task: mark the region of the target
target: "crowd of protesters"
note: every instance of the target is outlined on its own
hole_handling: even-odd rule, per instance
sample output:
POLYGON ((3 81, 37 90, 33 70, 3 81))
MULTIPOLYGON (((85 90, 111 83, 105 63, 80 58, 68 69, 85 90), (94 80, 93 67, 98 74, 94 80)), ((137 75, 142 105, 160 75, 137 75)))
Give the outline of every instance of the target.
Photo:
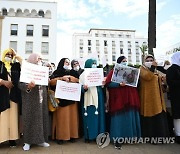
MULTIPOLYGON (((116 148, 120 149, 122 145, 118 142, 114 142, 113 138, 119 137, 123 138, 130 137, 147 137, 151 138, 156 137, 166 137, 175 136, 177 143, 180 143, 180 101, 179 97, 180 93, 180 52, 174 53, 171 59, 171 67, 169 64, 162 67, 157 66, 155 58, 151 55, 146 56, 140 70, 138 85, 137 87, 128 86, 125 82, 117 83, 111 81, 114 70, 106 67, 104 74, 103 86, 88 87, 85 82, 85 71, 80 66, 79 62, 75 59, 71 61, 67 58, 62 58, 59 62, 57 68, 55 69, 54 63, 44 62, 41 55, 33 53, 28 57, 27 62, 37 65, 49 67, 49 86, 36 85, 34 81, 27 83, 20 82, 21 67, 23 59, 11 48, 1 52, 0 71, 0 143, 8 141, 11 148, 16 146, 16 140, 23 138, 24 145, 22 149, 26 151, 30 150, 32 144, 36 144, 43 147, 49 147, 48 139, 55 141, 60 145, 68 141, 73 143, 79 138, 83 137, 85 142, 90 142, 95 140, 97 136, 101 133, 109 132, 111 140, 116 148), (74 83, 81 83, 81 98, 79 102, 65 99, 59 99, 58 108, 53 112, 48 111, 48 89, 55 91, 58 80, 74 83), (167 93, 171 103, 171 112, 167 111, 165 93, 167 93)), ((97 61, 93 59, 87 59, 83 68, 97 68, 97 61)), ((117 59, 117 63, 127 66, 127 57, 121 56, 117 59)))

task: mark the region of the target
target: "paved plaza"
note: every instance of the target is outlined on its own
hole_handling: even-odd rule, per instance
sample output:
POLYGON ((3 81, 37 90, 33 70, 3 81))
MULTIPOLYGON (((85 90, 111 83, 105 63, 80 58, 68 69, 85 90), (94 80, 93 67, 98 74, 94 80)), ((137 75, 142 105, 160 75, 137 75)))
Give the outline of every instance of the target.
POLYGON ((20 141, 19 139, 17 147, 13 148, 9 148, 8 143, 8 142, 0 144, 0 154, 24 154, 22 153, 31 154, 114 154, 118 153, 125 154, 179 154, 180 152, 180 144, 175 144, 177 143, 171 144, 162 144, 158 145, 146 144, 135 144, 131 145, 129 144, 123 145, 122 150, 119 150, 115 149, 113 145, 111 144, 105 148, 101 149, 102 148, 98 148, 97 144, 94 142, 88 143, 84 143, 83 139, 78 139, 75 143, 67 142, 62 145, 55 144, 57 143, 53 141, 49 142, 50 143, 50 147, 46 148, 35 145, 31 147, 30 151, 23 151, 22 148, 23 144, 21 139, 20 141))

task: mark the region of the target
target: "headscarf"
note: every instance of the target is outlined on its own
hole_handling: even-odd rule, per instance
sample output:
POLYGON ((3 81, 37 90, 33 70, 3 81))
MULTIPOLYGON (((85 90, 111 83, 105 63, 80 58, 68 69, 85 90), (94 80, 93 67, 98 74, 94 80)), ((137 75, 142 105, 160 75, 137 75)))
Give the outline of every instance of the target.
POLYGON ((153 55, 149 54, 145 57, 145 61, 147 58, 153 58, 151 59, 155 60, 153 55))
POLYGON ((171 59, 171 63, 174 64, 175 64, 179 66, 180 66, 180 51, 177 52, 176 52, 172 55, 171 59))
MULTIPOLYGON (((96 110, 94 114, 97 115, 98 115, 98 96, 97 87, 88 87, 88 90, 85 92, 84 97, 84 108, 85 110, 84 115, 87 116, 88 116, 87 109, 87 107, 91 106, 95 106, 96 110)), ((87 59, 89 60, 86 60, 85 64, 85 68, 92 68, 93 63, 96 63, 96 60, 92 59, 87 59)), ((83 72, 80 76, 80 82, 83 86, 85 83, 85 72, 83 72)))
POLYGON ((86 60, 85 64, 85 68, 92 68, 93 63, 97 63, 98 62, 94 59, 89 59, 87 60, 86 60))
POLYGON ((13 55, 12 60, 11 62, 7 62, 5 59, 6 54, 8 53, 12 53, 13 54, 13 49, 12 48, 8 48, 10 49, 7 49, 3 51, 1 59, 3 63, 4 63, 6 68, 9 73, 11 69, 11 63, 13 63, 14 57, 14 55, 13 55))
POLYGON ((74 59, 71 61, 71 67, 73 68, 75 62, 79 63, 78 60, 74 59))
POLYGON ((79 77, 82 73, 84 70, 82 69, 81 68, 79 64, 79 70, 74 70, 74 63, 79 63, 78 60, 74 59, 71 61, 71 67, 72 67, 71 71, 74 77, 75 75, 76 78, 80 78, 79 77))
POLYGON ((38 58, 42 57, 40 55, 36 53, 33 53, 28 57, 27 62, 34 64, 37 64, 38 62, 38 58))
POLYGON ((70 71, 68 70, 66 70, 63 68, 65 60, 67 59, 70 60, 67 58, 63 58, 59 61, 57 69, 53 72, 53 75, 49 78, 63 77, 65 75, 69 75, 70 73, 70 71))
POLYGON ((125 56, 121 56, 117 59, 117 64, 118 62, 120 64, 124 58, 125 59, 127 58, 125 56))

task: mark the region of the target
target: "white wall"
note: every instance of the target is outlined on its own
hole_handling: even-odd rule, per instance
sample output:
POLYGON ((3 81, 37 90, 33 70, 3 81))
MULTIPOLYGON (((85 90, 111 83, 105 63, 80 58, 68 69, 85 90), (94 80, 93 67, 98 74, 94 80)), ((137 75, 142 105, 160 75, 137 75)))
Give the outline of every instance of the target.
POLYGON ((84 44, 83 45, 83 51, 84 49, 83 57, 86 57, 88 54, 88 40, 91 40, 92 46, 91 44, 92 53, 96 52, 96 40, 99 40, 99 44, 100 44, 99 48, 100 52, 100 63, 102 63, 102 58, 104 55, 104 40, 107 40, 107 44, 108 44, 107 48, 108 54, 107 53, 108 60, 108 64, 110 64, 114 63, 112 60, 112 55, 115 55, 113 54, 112 53, 112 41, 115 41, 115 49, 116 55, 115 53, 116 59, 120 56, 120 41, 123 41, 123 50, 124 54, 123 54, 128 60, 129 62, 128 53, 128 41, 131 41, 131 53, 132 51, 131 58, 132 62, 130 62, 128 63, 135 64, 141 64, 141 52, 139 48, 139 52, 139 58, 140 62, 136 62, 136 46, 135 41, 139 42, 139 46, 142 46, 143 42, 147 42, 147 39, 143 38, 135 38, 135 32, 123 32, 123 34, 127 34, 127 33, 131 35, 131 38, 125 38, 111 37, 110 34, 117 33, 118 35, 118 30, 117 32, 111 31, 100 31, 99 29, 99 34, 108 34, 108 36, 106 37, 102 37, 102 35, 98 37, 95 37, 95 33, 97 33, 97 31, 91 31, 91 33, 83 34, 78 33, 73 35, 73 39, 74 43, 73 44, 75 45, 73 49, 74 56, 78 58, 80 57, 79 40, 82 39, 84 44))
POLYGON ((44 59, 48 59, 52 62, 56 62, 56 43, 57 23, 57 4, 55 3, 40 2, 22 1, 2 1, 4 0, 0 1, 0 9, 5 8, 6 8, 8 12, 10 8, 12 8, 16 11, 17 9, 21 9, 24 12, 25 9, 29 9, 30 12, 33 8, 34 9, 38 12, 39 10, 43 10, 45 14, 45 12, 50 9, 51 13, 51 18, 33 17, 13 17, 7 16, 3 19, 2 30, 2 37, 1 52, 9 47, 9 42, 12 41, 17 41, 17 51, 23 58, 27 58, 30 54, 25 54, 25 42, 28 41, 32 41, 33 43, 33 52, 40 53, 41 51, 41 42, 49 42, 49 54, 45 55, 42 55, 44 59), (11 36, 10 34, 11 24, 18 24, 18 35, 16 36, 11 36), (29 25, 34 25, 34 30, 33 35, 32 37, 28 36, 27 38, 26 33, 26 26, 29 25), (42 25, 49 25, 49 37, 42 37, 42 25))

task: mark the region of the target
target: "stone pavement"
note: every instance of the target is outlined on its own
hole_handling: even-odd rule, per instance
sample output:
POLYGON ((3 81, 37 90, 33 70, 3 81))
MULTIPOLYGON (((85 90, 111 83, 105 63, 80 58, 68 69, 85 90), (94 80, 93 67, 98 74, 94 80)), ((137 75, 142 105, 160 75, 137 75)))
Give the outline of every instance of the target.
POLYGON ((103 149, 99 148, 95 142, 88 143, 84 143, 83 139, 78 139, 75 143, 67 142, 62 145, 55 144, 57 143, 53 141, 49 142, 50 143, 50 147, 46 148, 35 145, 31 146, 31 147, 30 151, 23 151, 22 148, 23 144, 21 139, 20 141, 19 139, 17 147, 13 148, 9 148, 8 143, 9 142, 7 142, 0 144, 0 154, 25 154, 23 153, 30 154, 114 154, 118 153, 125 154, 180 154, 180 144, 175 144, 177 143, 171 144, 162 144, 158 145, 146 144, 135 144, 131 145, 129 144, 123 145, 122 150, 118 150, 114 148, 115 147, 111 144, 103 149))

